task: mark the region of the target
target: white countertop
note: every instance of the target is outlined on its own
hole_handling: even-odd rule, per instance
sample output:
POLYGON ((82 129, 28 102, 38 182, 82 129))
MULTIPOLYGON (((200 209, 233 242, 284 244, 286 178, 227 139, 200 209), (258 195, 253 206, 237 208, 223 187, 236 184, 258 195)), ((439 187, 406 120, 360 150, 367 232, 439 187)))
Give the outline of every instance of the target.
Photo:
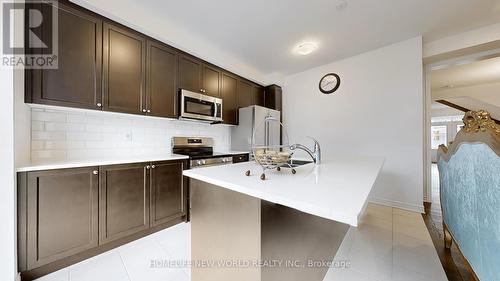
POLYGON ((356 226, 365 206, 371 191, 384 163, 384 159, 378 158, 348 157, 338 157, 332 160, 324 159, 321 165, 308 164, 295 168, 297 172, 294 176, 290 170, 284 168, 279 172, 275 170, 267 171, 265 182, 260 179, 262 168, 253 162, 247 162, 227 165, 185 170, 183 175, 264 200, 296 209, 306 213, 356 226), (250 169, 252 173, 250 177, 245 176, 245 171, 250 169))
POLYGON ((149 162, 166 161, 171 160, 188 159, 188 156, 173 154, 159 154, 161 155, 121 158, 115 158, 95 160, 84 160, 64 161, 58 162, 36 163, 32 163, 28 165, 18 167, 16 170, 18 172, 24 172, 45 170, 60 169, 81 167, 98 166, 111 165, 132 163, 149 162))

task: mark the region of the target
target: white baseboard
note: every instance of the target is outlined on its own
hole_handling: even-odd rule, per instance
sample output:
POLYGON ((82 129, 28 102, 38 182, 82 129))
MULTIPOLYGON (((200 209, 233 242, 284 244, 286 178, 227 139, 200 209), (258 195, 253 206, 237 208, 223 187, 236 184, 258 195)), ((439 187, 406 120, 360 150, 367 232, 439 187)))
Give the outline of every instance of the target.
POLYGON ((373 197, 372 197, 368 200, 372 203, 378 204, 382 205, 401 209, 409 211, 421 213, 425 213, 425 210, 423 204, 422 205, 418 205, 409 203, 407 203, 396 201, 381 198, 373 197))

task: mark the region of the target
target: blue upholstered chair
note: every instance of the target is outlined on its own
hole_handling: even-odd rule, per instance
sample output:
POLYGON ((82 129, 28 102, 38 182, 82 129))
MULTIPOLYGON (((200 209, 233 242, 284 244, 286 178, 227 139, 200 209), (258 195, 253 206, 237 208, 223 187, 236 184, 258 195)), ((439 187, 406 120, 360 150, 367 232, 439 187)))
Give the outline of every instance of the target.
POLYGON ((447 248, 451 247, 451 243, 454 241, 472 268, 478 280, 485 281, 500 281, 500 129, 485 111, 467 112, 464 118, 464 127, 458 134, 454 142, 447 149, 443 144, 438 151, 438 166, 440 177, 440 192, 443 217, 443 225, 445 233, 445 244, 447 248))

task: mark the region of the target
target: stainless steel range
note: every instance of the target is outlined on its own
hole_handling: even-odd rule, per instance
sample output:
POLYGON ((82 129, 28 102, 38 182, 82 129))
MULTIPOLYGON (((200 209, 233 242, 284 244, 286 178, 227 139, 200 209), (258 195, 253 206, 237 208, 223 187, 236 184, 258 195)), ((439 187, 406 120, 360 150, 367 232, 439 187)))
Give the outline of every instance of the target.
POLYGON ((213 151, 214 142, 212 138, 196 137, 172 137, 172 152, 176 154, 186 155, 189 156, 190 162, 190 168, 206 167, 211 166, 215 166, 220 165, 229 164, 233 162, 233 155, 231 154, 218 153, 213 151))

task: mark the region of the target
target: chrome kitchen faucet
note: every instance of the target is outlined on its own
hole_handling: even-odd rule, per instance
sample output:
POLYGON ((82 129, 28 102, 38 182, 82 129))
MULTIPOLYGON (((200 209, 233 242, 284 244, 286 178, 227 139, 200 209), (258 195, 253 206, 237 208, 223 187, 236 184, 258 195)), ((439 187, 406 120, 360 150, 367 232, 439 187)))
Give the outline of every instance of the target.
POLYGON ((314 142, 314 150, 312 151, 307 147, 301 144, 294 144, 290 146, 291 151, 292 150, 299 149, 303 150, 309 154, 313 160, 315 164, 320 164, 321 162, 321 150, 319 142, 315 139, 311 137, 308 138, 311 138, 314 142))

